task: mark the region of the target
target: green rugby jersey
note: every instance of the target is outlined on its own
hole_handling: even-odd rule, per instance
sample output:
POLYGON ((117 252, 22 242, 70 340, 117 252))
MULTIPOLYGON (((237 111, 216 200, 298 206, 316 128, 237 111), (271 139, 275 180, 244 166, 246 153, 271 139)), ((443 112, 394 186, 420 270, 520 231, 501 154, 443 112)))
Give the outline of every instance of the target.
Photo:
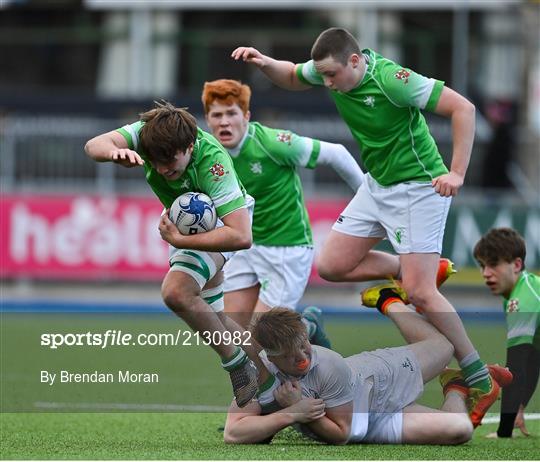
POLYGON ((540 349, 540 332, 538 329, 540 322, 540 277, 527 271, 523 271, 516 283, 508 299, 504 301, 504 309, 506 317, 508 331, 507 336, 507 346, 509 347, 521 344, 533 344, 540 349))
POLYGON ((161 175, 151 166, 146 154, 139 145, 139 134, 144 123, 139 121, 132 124, 126 125, 116 130, 126 139, 130 149, 134 150, 145 160, 144 167, 146 180, 163 205, 168 209, 174 200, 180 195, 187 192, 201 192, 207 194, 214 202, 218 216, 222 217, 246 205, 245 191, 235 172, 231 159, 226 151, 214 137, 198 128, 191 160, 182 176, 175 180, 170 181, 161 175))
MULTIPOLYGON (((430 182, 434 178, 448 172, 420 109, 434 110, 442 92, 444 82, 425 77, 399 65, 369 49, 362 50, 367 62, 366 72, 358 86, 346 93, 334 90, 330 91, 339 113, 348 126, 361 151, 362 160, 368 172, 382 187, 404 182, 430 182)), ((296 73, 300 81, 309 85, 324 85, 322 76, 316 70, 312 60, 298 65, 296 73)))
POLYGON ((270 128, 252 121, 248 126, 245 136, 237 148, 229 150, 236 171, 248 193, 255 198, 255 204, 252 230, 254 243, 265 245, 280 246, 313 245, 312 234, 307 211, 305 207, 302 186, 296 167, 314 168, 320 151, 320 141, 299 136, 289 131, 270 128))

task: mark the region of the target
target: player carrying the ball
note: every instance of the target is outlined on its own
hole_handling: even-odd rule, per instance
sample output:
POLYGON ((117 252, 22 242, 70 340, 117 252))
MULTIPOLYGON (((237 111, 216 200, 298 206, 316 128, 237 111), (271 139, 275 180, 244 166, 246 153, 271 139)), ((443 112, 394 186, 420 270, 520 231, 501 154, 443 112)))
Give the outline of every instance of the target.
MULTIPOLYGON (((99 162, 113 162, 125 167, 143 167, 146 180, 163 205, 167 210, 179 195, 191 191, 204 193, 212 199, 223 225, 205 233, 183 236, 164 212, 158 226, 162 238, 170 244, 169 259, 170 268, 162 284, 162 294, 165 304, 194 330, 200 332, 221 333, 209 336, 213 340, 228 338, 222 335, 227 331, 234 332, 239 328, 223 311, 223 275, 222 268, 226 260, 237 250, 249 248, 252 242, 251 225, 248 207, 252 207, 252 199, 247 195, 237 176, 228 153, 212 136, 197 127, 196 119, 184 109, 163 102, 157 104, 156 108, 142 114, 139 121, 100 135, 88 141, 85 146, 86 155, 99 162)), ((248 403, 257 391, 256 371, 243 349, 229 342, 217 342, 210 345, 221 358, 222 367, 229 372, 237 404, 241 407, 248 403)))
POLYGON ((396 278, 402 281, 368 289, 363 294, 363 304, 374 306, 383 287, 392 287, 403 300, 422 307, 427 317, 451 343, 476 406, 484 411, 498 398, 499 388, 469 338, 461 321, 454 308, 437 288, 446 276, 444 271, 438 272, 444 277, 437 277, 439 266, 446 263, 440 256, 446 220, 452 198, 463 184, 470 158, 475 132, 475 106, 464 97, 444 85, 442 81, 425 77, 386 58, 371 49, 361 50, 355 38, 345 29, 330 28, 319 35, 312 48, 310 61, 300 64, 276 60, 250 47, 239 47, 233 51, 232 58, 254 64, 274 83, 288 90, 306 90, 313 86, 327 86, 338 110, 358 144, 367 173, 362 186, 336 222, 317 262, 320 276, 331 281, 364 281, 383 278, 396 278), (422 113, 423 108, 452 120, 453 150, 450 172, 446 167, 422 113), (371 250, 384 237, 389 239, 398 256, 371 250))
MULTIPOLYGON (((305 205, 298 167, 313 168, 322 165, 329 165, 340 175, 355 193, 362 182, 363 173, 354 159, 344 146, 297 135, 287 130, 270 128, 257 122, 250 122, 250 105, 251 89, 237 80, 222 79, 204 83, 202 98, 207 123, 213 134, 231 155, 235 169, 248 193, 255 198, 253 221, 253 245, 250 249, 237 253, 225 264, 225 311, 241 325, 247 328, 254 312, 266 311, 275 306, 280 306, 295 310, 305 290, 311 271, 314 254, 311 226, 305 205)), ((304 310, 302 319, 307 325, 310 342, 327 347, 331 346, 324 332, 318 307, 309 307, 304 310)))

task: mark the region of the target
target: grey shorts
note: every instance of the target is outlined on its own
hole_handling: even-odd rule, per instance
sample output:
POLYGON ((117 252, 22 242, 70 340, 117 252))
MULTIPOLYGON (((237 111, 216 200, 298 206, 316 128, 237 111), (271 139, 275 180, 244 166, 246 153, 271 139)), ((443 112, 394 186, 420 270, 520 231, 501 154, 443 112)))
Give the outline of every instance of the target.
POLYGON ((370 352, 364 352, 345 359, 351 368, 365 379, 371 378, 373 382, 369 407, 369 415, 368 430, 362 442, 385 443, 400 443, 402 436, 403 409, 417 400, 424 390, 421 369, 415 356, 408 346, 401 347, 380 349, 370 352))

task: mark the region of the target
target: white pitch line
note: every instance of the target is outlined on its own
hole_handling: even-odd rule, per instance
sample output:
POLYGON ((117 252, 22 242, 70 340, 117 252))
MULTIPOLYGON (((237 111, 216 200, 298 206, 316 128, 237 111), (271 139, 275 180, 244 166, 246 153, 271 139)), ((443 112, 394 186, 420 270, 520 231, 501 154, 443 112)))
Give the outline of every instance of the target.
POLYGON ((226 412, 228 408, 223 406, 197 405, 183 405, 160 403, 89 403, 79 402, 75 403, 65 402, 45 402, 39 401, 34 403, 34 407, 41 409, 47 409, 66 410, 71 409, 75 410, 108 411, 154 411, 158 412, 162 411, 183 412, 226 412))
MULTIPOLYGON (((499 423, 500 419, 499 415, 489 413, 482 421, 483 424, 498 423, 499 423)), ((525 419, 526 420, 540 420, 540 413, 529 413, 524 415, 525 419)))

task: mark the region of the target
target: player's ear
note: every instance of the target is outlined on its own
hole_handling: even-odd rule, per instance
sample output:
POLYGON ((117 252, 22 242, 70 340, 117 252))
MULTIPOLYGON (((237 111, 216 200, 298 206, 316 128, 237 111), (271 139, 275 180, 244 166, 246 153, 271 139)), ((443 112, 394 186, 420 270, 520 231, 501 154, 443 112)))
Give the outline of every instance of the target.
POLYGON ((349 61, 354 69, 355 68, 360 64, 360 57, 358 54, 354 53, 349 57, 349 61))
POLYGON ((248 112, 247 110, 244 116, 244 120, 245 118, 246 122, 249 122, 251 117, 251 113, 248 109, 248 112))
POLYGON ((522 271, 524 267, 524 263, 521 257, 517 257, 514 261, 513 263, 514 267, 514 271, 517 273, 522 271))

